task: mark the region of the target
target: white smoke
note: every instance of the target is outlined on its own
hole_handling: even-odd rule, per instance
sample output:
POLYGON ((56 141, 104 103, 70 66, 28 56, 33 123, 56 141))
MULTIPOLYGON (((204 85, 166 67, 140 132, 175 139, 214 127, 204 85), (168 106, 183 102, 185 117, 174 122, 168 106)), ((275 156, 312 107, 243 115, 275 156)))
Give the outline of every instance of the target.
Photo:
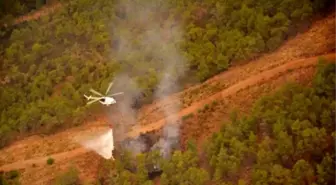
MULTIPOLYGON (((123 140, 130 128, 136 124, 137 117, 136 111, 133 107, 134 100, 144 93, 140 87, 135 82, 134 77, 148 77, 142 85, 147 84, 158 82, 153 95, 157 99, 162 99, 179 90, 179 84, 178 80, 184 75, 185 69, 185 61, 180 52, 178 45, 182 37, 182 30, 177 21, 166 16, 168 11, 163 1, 154 1, 124 0, 119 2, 115 8, 117 13, 111 23, 112 27, 111 33, 112 43, 111 57, 122 64, 122 71, 115 77, 113 86, 110 92, 119 92, 123 90, 124 94, 117 103, 114 110, 108 113, 110 120, 113 125, 115 143, 123 140), (116 110, 120 113, 117 119, 114 115, 116 110), (154 74, 158 77, 147 76, 149 74, 154 74)), ((179 125, 174 121, 166 119, 167 123, 163 129, 163 137, 152 147, 161 150, 162 156, 169 157, 172 147, 180 138, 179 125)), ((125 147, 134 153, 138 153, 145 150, 147 144, 142 140, 138 138, 125 143, 125 147)), ((170 106, 164 106, 163 111, 166 118, 178 113, 180 109, 178 102, 170 106)), ((92 142, 85 145, 92 148, 96 147, 92 142)))
POLYGON ((152 150, 159 150, 161 154, 161 156, 167 159, 170 158, 174 148, 175 148, 179 145, 180 133, 180 128, 178 123, 168 123, 164 125, 163 130, 163 137, 156 143, 155 143, 151 149, 152 150))
POLYGON ((129 151, 134 155, 136 155, 142 153, 146 151, 148 146, 147 147, 147 143, 143 140, 143 138, 139 136, 137 138, 127 139, 122 141, 122 143, 123 147, 129 151))
MULTIPOLYGON (((179 90, 179 84, 178 80, 184 75, 185 69, 185 61, 180 52, 178 44, 182 37, 182 30, 177 22, 164 16, 163 13, 168 11, 163 1, 157 1, 149 3, 129 0, 119 4, 119 8, 123 13, 120 20, 123 24, 114 25, 114 30, 122 30, 116 33, 118 45, 116 54, 117 60, 124 61, 131 60, 135 58, 140 61, 139 66, 142 65, 144 68, 139 67, 135 72, 138 76, 147 73, 151 69, 155 69, 160 74, 159 81, 154 93, 154 98, 158 99, 162 99, 179 90), (124 26, 129 26, 129 24, 134 24, 134 30, 127 30, 124 26), (136 31, 138 31, 142 34, 135 35, 136 31)), ((169 157, 172 147, 180 137, 179 129, 179 125, 171 120, 166 120, 167 122, 163 129, 163 137, 154 145, 152 149, 159 149, 164 157, 169 157)), ((166 118, 179 112, 180 108, 178 103, 171 106, 164 106, 163 110, 166 118)), ((143 150, 144 145, 142 140, 136 139, 133 143, 129 143, 128 147, 138 151, 143 150)))

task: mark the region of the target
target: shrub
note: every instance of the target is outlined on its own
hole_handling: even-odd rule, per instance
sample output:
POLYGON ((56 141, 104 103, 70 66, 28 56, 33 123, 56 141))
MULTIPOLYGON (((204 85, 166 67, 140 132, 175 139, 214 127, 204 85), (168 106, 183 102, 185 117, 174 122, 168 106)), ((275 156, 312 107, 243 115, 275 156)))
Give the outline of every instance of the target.
POLYGON ((59 175, 55 180, 54 185, 75 185, 80 184, 79 181, 78 171, 75 167, 71 167, 64 173, 59 175))
POLYGON ((52 165, 54 163, 54 159, 52 158, 48 158, 47 160, 47 164, 50 165, 52 165))

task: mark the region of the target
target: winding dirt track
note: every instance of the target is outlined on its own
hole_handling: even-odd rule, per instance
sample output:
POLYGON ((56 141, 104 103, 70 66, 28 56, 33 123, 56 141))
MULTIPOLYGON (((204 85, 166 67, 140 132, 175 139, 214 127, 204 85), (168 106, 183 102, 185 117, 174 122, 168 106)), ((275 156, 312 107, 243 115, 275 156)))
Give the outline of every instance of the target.
MULTIPOLYGON (((174 121, 184 116, 194 112, 204 107, 205 104, 208 104, 217 99, 225 98, 247 88, 266 82, 272 79, 282 75, 287 72, 303 68, 311 67, 316 65, 319 57, 322 57, 330 61, 334 62, 336 58, 334 53, 329 53, 329 54, 292 61, 282 65, 258 74, 237 83, 203 100, 193 104, 187 108, 183 109, 176 115, 172 115, 165 119, 162 119, 156 122, 140 127, 133 128, 131 132, 127 133, 131 137, 136 137, 139 133, 143 133, 159 129, 165 124, 167 119, 174 121)), ((75 157, 89 152, 89 150, 82 148, 78 148, 73 150, 65 152, 54 154, 47 157, 40 157, 27 160, 19 161, 9 164, 4 165, 0 167, 0 171, 5 171, 25 169, 34 165, 40 166, 42 165, 46 165, 46 160, 50 157, 58 161, 68 160, 75 157)))
MULTIPOLYGON (((313 68, 317 62, 319 56, 335 61, 335 53, 331 53, 335 48, 335 13, 331 13, 328 17, 315 22, 310 29, 306 32, 299 34, 294 38, 287 41, 276 51, 262 56, 243 65, 232 66, 229 70, 218 75, 201 84, 190 87, 183 91, 169 97, 166 101, 161 100, 141 109, 142 113, 138 119, 138 127, 135 127, 127 134, 132 137, 136 136, 141 132, 146 132, 162 128, 167 119, 176 119, 194 112, 215 100, 225 99, 225 101, 235 96, 243 96, 249 94, 251 89, 260 88, 265 85, 270 84, 279 77, 290 75, 292 71, 298 72, 313 68), (189 101, 186 102, 182 101, 185 108, 176 114, 172 115, 165 119, 163 114, 160 109, 185 99, 189 101), (216 86, 218 90, 212 91, 209 87, 216 86)), ((22 172, 20 180, 22 184, 46 184, 56 176, 58 172, 63 172, 68 165, 75 164, 78 169, 81 169, 80 175, 85 179, 89 179, 91 175, 93 178, 97 172, 99 157, 91 151, 72 143, 72 139, 78 135, 87 135, 82 132, 97 134, 101 129, 108 129, 105 118, 99 117, 96 121, 81 124, 81 126, 72 128, 46 136, 33 136, 17 142, 6 148, 0 150, 0 171, 20 170, 22 172), (47 167, 46 160, 50 157, 55 159, 56 164, 47 167)), ((18 23, 36 19, 43 15, 53 12, 60 7, 57 3, 54 7, 46 7, 42 10, 17 19, 15 23, 18 23)), ((200 127, 193 128, 200 122, 191 122, 189 126, 185 130, 192 133, 200 127)), ((235 102, 245 104, 246 98, 241 101, 235 102)), ((187 122, 182 126, 188 126, 187 122)))
POLYGON ((59 9, 62 5, 61 3, 57 2, 55 3, 50 5, 46 5, 40 9, 34 12, 30 13, 27 14, 19 17, 14 21, 14 25, 29 21, 35 20, 41 18, 39 17, 44 16, 54 12, 59 9))
POLYGON ((290 62, 280 66, 251 77, 221 91, 213 95, 206 99, 192 105, 180 111, 176 117, 176 115, 172 115, 166 118, 167 119, 162 119, 156 122, 152 123, 140 128, 135 129, 127 134, 131 137, 136 137, 139 133, 143 133, 159 129, 165 124, 166 120, 170 120, 173 122, 181 118, 182 117, 194 112, 204 107, 205 104, 208 104, 217 99, 222 98, 229 96, 249 87, 256 85, 260 83, 263 83, 275 77, 279 76, 288 71, 309 67, 317 64, 318 57, 322 57, 331 61, 335 60, 335 53, 332 53, 324 55, 302 59, 290 62))

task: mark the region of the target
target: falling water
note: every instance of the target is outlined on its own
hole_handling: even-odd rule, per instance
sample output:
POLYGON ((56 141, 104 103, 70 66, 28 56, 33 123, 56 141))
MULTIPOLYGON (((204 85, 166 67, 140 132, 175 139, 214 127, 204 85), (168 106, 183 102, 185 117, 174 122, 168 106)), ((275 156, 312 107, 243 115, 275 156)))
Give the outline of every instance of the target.
POLYGON ((89 139, 80 142, 81 145, 86 148, 94 151, 106 159, 110 159, 112 158, 114 160, 112 153, 112 152, 114 149, 113 133, 112 129, 109 129, 108 131, 91 139, 89 139))

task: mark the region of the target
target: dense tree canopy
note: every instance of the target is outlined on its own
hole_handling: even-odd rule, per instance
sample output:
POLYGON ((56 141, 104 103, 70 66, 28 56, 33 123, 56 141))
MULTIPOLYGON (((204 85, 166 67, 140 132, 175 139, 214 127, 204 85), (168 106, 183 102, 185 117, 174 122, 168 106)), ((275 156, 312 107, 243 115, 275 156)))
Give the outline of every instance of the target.
MULTIPOLYGON (((1 116, 0 121, 0 146, 5 145, 15 134, 35 132, 42 129, 50 131, 61 126, 80 123, 86 110, 85 103, 82 94, 92 87, 103 92, 110 81, 118 74, 127 72, 143 91, 144 97, 151 97, 159 81, 163 78, 167 78, 164 72, 168 69, 171 76, 181 73, 181 66, 185 64, 188 71, 195 71, 200 80, 204 80, 221 71, 225 70, 233 63, 238 60, 248 59, 261 53, 274 50, 290 35, 295 34, 301 24, 309 21, 313 14, 322 10, 329 1, 308 0, 298 1, 292 0, 258 1, 244 0, 231 0, 218 2, 211 0, 204 1, 188 0, 169 0, 165 6, 159 1, 148 1, 132 0, 120 5, 115 1, 103 0, 76 0, 65 2, 63 7, 55 13, 44 16, 38 20, 25 23, 12 30, 9 38, 1 44, 1 53, 0 74, 1 86, 0 96, 2 101, 0 107, 1 116), (181 36, 179 30, 183 30, 181 36)), ((312 129, 312 133, 324 131, 312 129)), ((327 116, 331 113, 326 111, 322 115, 327 116)), ((238 164, 239 158, 232 160, 238 164)), ((16 5, 17 9, 22 5, 16 5)))
MULTIPOLYGON (((187 184, 192 185, 196 184, 203 185, 210 181, 214 184, 246 184, 249 180, 249 184, 291 184, 295 185, 310 184, 321 184, 326 185, 335 183, 335 142, 335 132, 334 128, 335 118, 335 68, 335 64, 328 64, 320 63, 311 88, 296 84, 287 84, 275 93, 261 98, 256 102, 250 116, 240 118, 233 116, 232 123, 224 123, 220 132, 214 133, 207 143, 206 152, 207 156, 205 162, 211 168, 206 170, 202 167, 195 146, 191 141, 185 151, 175 151, 171 159, 160 161, 163 172, 160 179, 161 183, 167 185, 187 184), (249 173, 250 178, 242 178, 242 173, 249 173), (247 167, 252 170, 246 172, 247 167)), ((105 184, 152 184, 145 176, 141 177, 141 181, 136 181, 140 172, 144 175, 143 167, 143 163, 138 162, 140 171, 135 174, 125 168, 113 168, 110 177, 116 180, 112 183, 102 183, 105 184)), ((131 159, 116 162, 126 164, 131 159)))

